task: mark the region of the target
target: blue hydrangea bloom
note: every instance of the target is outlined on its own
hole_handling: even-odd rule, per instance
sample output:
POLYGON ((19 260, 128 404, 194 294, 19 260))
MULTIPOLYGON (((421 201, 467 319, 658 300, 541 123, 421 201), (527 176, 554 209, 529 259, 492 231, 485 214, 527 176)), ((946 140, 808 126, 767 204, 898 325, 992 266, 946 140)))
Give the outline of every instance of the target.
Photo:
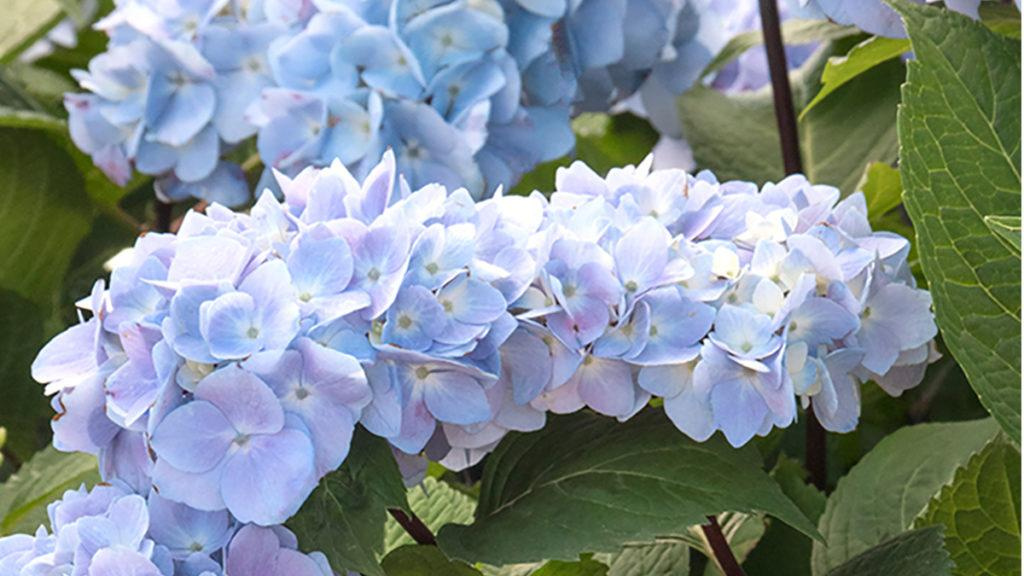
POLYGON ((871 231, 863 194, 840 198, 839 190, 795 176, 761 186, 672 170, 651 170, 651 159, 599 175, 580 162, 558 170, 554 192, 474 201, 471 192, 433 183, 415 189, 399 171, 400 159, 389 153, 361 179, 339 162, 277 177, 283 200, 265 190, 248 214, 214 204, 186 215, 178 233, 144 235, 110 277, 79 303, 82 321, 49 341, 32 365, 33 375, 53 397, 55 447, 97 454, 107 487, 69 495, 51 511, 55 531, 0 539, 0 566, 22 576, 31 563, 88 562, 96 574, 114 565, 131 567, 139 574, 331 574, 322 556, 298 554, 294 536, 278 526, 298 510, 322 477, 344 464, 356 425, 387 440, 406 469, 424 456, 456 470, 478 463, 509 432, 541 429, 548 413, 568 413, 586 408, 625 422, 660 397, 667 415, 681 432, 702 441, 719 432, 735 447, 794 422, 808 406, 829 431, 852 431, 861 415, 860 385, 871 380, 893 396, 917 385, 936 356, 930 294, 916 287, 908 266, 909 242, 893 233, 871 231), (85 514, 89 552, 62 556, 60 529, 85 514))
MULTIPOLYGON (((167 202, 191 197, 237 206, 250 197, 239 165, 224 160, 236 144, 255 133, 255 128, 245 117, 245 111, 273 81, 268 61, 269 44, 289 28, 272 10, 259 10, 228 0, 128 0, 121 3, 96 25, 110 36, 108 50, 91 61, 87 69, 72 72, 86 94, 68 94, 65 98, 73 140, 117 184, 126 185, 134 170, 157 177, 156 193, 167 202)), ((280 3, 267 1, 265 8, 280 3)))
MULTIPOLYGON (((248 200, 235 150, 255 135, 259 155, 267 169, 262 181, 273 185, 273 169, 294 177, 306 166, 326 167, 336 160, 363 179, 390 148, 399 168, 415 189, 430 183, 467 188, 476 199, 492 194, 499 186, 510 186, 537 164, 568 154, 575 143, 569 119, 582 111, 612 112, 627 106, 647 114, 663 134, 679 137, 674 100, 697 81, 701 71, 731 36, 756 25, 756 3, 721 3, 710 0, 592 0, 564 1, 508 0, 368 3, 352 0, 242 2, 238 0, 125 0, 98 25, 111 36, 108 50, 75 75, 85 92, 65 97, 74 140, 115 182, 126 184, 134 170, 156 176, 156 194, 170 202, 192 197, 233 206, 248 200)), ((765 81, 764 67, 755 50, 718 75, 714 82, 732 89, 755 87, 765 81)), ((799 14, 821 14, 808 6, 799 14)), ((801 61, 807 49, 790 56, 801 61)))

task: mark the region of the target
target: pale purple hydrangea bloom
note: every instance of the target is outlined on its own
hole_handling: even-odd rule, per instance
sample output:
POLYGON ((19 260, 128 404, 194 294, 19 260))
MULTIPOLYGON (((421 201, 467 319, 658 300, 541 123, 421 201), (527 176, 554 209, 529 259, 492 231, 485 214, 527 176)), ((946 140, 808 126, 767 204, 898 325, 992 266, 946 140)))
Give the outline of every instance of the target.
POLYGON ((166 500, 152 491, 148 497, 134 493, 123 485, 99 485, 88 492, 84 487, 64 492, 62 499, 47 506, 51 531, 41 525, 34 535, 18 534, 0 538, 0 574, 7 576, 33 576, 43 574, 106 576, 304 576, 333 576, 325 557, 317 552, 307 555, 298 551, 294 535, 282 526, 264 527, 240 524, 224 512, 204 512, 166 500))
MULTIPOLYGON (((562 414, 586 408, 625 421, 659 397, 669 418, 685 434, 701 442, 719 430, 736 447, 796 420, 799 406, 811 406, 826 429, 847 433, 860 419, 860 384, 873 380, 892 396, 918 384, 935 355, 930 294, 916 287, 907 265, 908 242, 897 235, 870 230, 864 198, 794 176, 762 187, 674 170, 650 171, 650 160, 600 176, 581 163, 558 170, 554 193, 473 200, 468 191, 432 184, 413 190, 388 154, 362 183, 340 163, 279 178, 284 202, 265 191, 248 215, 214 205, 187 215, 177 235, 149 234, 139 239, 128 260, 81 302, 83 320, 46 344, 33 365, 33 375, 53 394, 55 447, 98 454, 103 478, 149 498, 150 536, 174 562, 222 562, 226 526, 249 524, 226 549, 255 545, 268 563, 315 573, 321 563, 293 554, 289 538, 268 530, 296 513, 321 477, 343 464, 356 424, 389 441, 413 476, 419 454, 457 470, 477 463, 509 432, 543 428, 547 412, 562 414), (185 556, 194 547, 206 556, 185 556)), ((43 539, 10 541, 21 558, 47 546, 43 539)))

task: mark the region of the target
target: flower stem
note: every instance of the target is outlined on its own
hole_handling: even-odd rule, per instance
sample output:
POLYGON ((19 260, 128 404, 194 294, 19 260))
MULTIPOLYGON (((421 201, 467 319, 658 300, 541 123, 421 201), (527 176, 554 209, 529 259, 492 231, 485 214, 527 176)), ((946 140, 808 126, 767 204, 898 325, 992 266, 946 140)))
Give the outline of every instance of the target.
POLYGON ((807 417, 805 436, 805 466, 808 472, 810 481, 818 490, 825 491, 827 475, 826 470, 826 432, 814 414, 812 406, 808 406, 806 413, 807 417))
POLYGON ((746 576, 745 572, 738 562, 729 545, 715 516, 709 515, 706 524, 701 525, 701 529, 708 545, 711 549, 713 555, 713 559, 722 572, 726 576, 746 576))
MULTIPOLYGON (((789 78, 785 52, 776 0, 759 0, 761 22, 772 87, 775 114, 778 127, 784 167, 786 175, 803 172, 796 117, 789 78)), ((823 491, 826 484, 826 433, 815 416, 813 410, 808 408, 807 416, 805 445, 806 447, 805 462, 812 484, 823 491)))
POLYGON ((172 204, 164 202, 159 199, 154 199, 155 218, 154 231, 163 233, 170 232, 172 217, 172 204))
POLYGON ((391 515, 406 532, 420 545, 429 545, 436 546, 436 538, 430 529, 415 514, 410 511, 408 514, 403 510, 396 508, 389 508, 388 510, 391 515))
POLYGON ((759 0, 762 30, 767 57, 772 87, 775 113, 779 131, 784 167, 786 175, 803 172, 796 119, 786 60, 786 56, 782 37, 777 4, 776 0, 759 0))

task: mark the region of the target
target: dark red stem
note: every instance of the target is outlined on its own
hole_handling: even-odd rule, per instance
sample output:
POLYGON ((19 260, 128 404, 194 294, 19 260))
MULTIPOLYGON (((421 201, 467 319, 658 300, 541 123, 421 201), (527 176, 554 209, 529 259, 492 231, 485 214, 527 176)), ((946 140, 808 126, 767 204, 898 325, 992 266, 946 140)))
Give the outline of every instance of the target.
POLYGON ((797 128, 797 124, 789 78, 785 52, 776 0, 759 0, 762 28, 772 87, 775 113, 779 131, 784 167, 786 175, 803 172, 797 128))
POLYGON ((715 560, 726 576, 746 576, 745 572, 738 562, 727 541, 715 516, 709 515, 707 518, 708 522, 700 526, 706 539, 711 548, 715 560))
POLYGON ((163 233, 170 232, 172 220, 172 204, 164 202, 159 199, 154 199, 155 220, 154 227, 154 231, 163 233))
POLYGON ((389 508, 388 510, 391 515, 406 532, 420 545, 436 545, 436 538, 432 532, 415 514, 409 513, 397 508, 389 508))

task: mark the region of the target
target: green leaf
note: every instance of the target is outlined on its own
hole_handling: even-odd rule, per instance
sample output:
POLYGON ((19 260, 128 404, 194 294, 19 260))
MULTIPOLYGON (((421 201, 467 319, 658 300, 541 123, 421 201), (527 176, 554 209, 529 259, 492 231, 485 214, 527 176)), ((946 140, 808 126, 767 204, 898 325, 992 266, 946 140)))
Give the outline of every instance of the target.
POLYGON ((56 131, 61 131, 66 129, 66 125, 63 121, 48 114, 31 110, 19 109, 11 108, 0 105, 0 128, 21 128, 38 129, 56 131))
MULTIPOLYGON (((468 524, 473 521, 476 502, 469 496, 434 478, 427 477, 420 485, 409 490, 407 494, 409 505, 412 511, 434 534, 444 525, 449 523, 468 524)), ((413 540, 395 520, 389 517, 386 523, 385 548, 386 552, 405 545, 414 544, 413 540)))
POLYGON ((531 576, 533 572, 541 566, 541 563, 522 563, 520 564, 508 565, 497 567, 484 564, 478 564, 478 567, 485 576, 531 576))
POLYGON ((348 458, 340 469, 325 476, 299 511, 287 524, 296 534, 305 549, 322 551, 335 569, 345 568, 369 576, 385 576, 378 560, 384 552, 384 528, 388 508, 408 509, 402 478, 387 441, 357 427, 348 458))
POLYGON ((948 553, 943 549, 941 529, 935 528, 927 528, 903 533, 857 556, 829 573, 829 576, 944 576, 950 574, 951 563, 948 553))
POLYGON ((985 216, 1021 217, 1020 149, 1021 97, 1020 42, 997 35, 979 23, 951 11, 901 1, 892 4, 903 15, 917 60, 910 62, 899 117, 901 168, 905 205, 917 231, 919 256, 933 297, 937 320, 946 344, 964 370, 981 401, 1018 445, 1020 441, 1021 260, 1014 252, 987 227, 985 216))
MULTIPOLYGON (((839 25, 827 20, 804 20, 794 19, 781 23, 781 31, 785 46, 790 46, 830 41, 860 33, 856 27, 839 25)), ((763 33, 759 30, 753 30, 733 37, 705 68, 700 77, 704 77, 722 68, 752 48, 763 45, 763 33)))
POLYGON ((0 246, 0 288, 12 290, 37 304, 41 310, 50 310, 78 242, 88 233, 93 211, 74 163, 68 155, 42 133, 33 130, 0 130, 0 246))
MULTIPOLYGON (((748 574, 784 574, 788 576, 799 576, 810 575, 810 563, 812 543, 788 525, 769 520, 768 528, 756 547, 749 554, 743 564, 748 574)), ((824 510, 826 502, 825 495, 811 484, 806 483, 807 473, 800 462, 781 454, 771 474, 783 491, 801 510, 811 520, 817 522, 824 510)))
POLYGON ((885 163, 877 162, 869 165, 858 187, 864 195, 867 204, 869 221, 874 231, 887 231, 895 233, 907 239, 911 243, 908 258, 915 276, 923 284, 924 280, 920 270, 914 231, 909 219, 902 207, 902 184, 898 170, 885 163))
POLYGON ((6 0, 4 7, 4 15, 0 22, 0 63, 8 62, 12 60, 21 52, 57 24, 63 16, 62 8, 56 0, 6 0))
POLYGON ((589 556, 574 562, 558 561, 550 561, 546 563, 538 570, 531 575, 534 576, 606 576, 610 574, 608 566, 591 558, 589 556))
POLYGON ((59 117, 66 115, 63 99, 64 93, 78 91, 79 87, 69 77, 50 70, 33 65, 20 62, 13 62, 4 67, 5 81, 17 84, 23 93, 29 95, 44 111, 59 117))
POLYGON ((383 569, 386 576, 480 576, 480 572, 473 568, 460 562, 448 560, 436 546, 417 545, 399 547, 387 555, 382 562, 383 569))
POLYGON ((922 424, 903 428, 885 438, 839 481, 835 491, 829 496, 825 510, 818 525, 827 545, 816 541, 813 546, 812 567, 814 575, 822 575, 856 555, 908 529, 936 492, 953 478, 955 470, 983 447, 997 433, 998 427, 991 419, 970 422, 922 424))
POLYGON ((4 311, 0 316, 0 384, 3 388, 3 399, 0 403, 0 425, 8 429, 7 450, 22 460, 26 460, 45 444, 49 431, 49 421, 52 411, 40 385, 30 378, 30 366, 36 354, 45 342, 43 318, 37 305, 18 294, 9 290, 0 289, 0 308, 4 311))
POLYGON ((604 174, 612 168, 638 164, 648 155, 658 139, 658 135, 648 122, 630 114, 609 115, 593 113, 583 113, 572 121, 576 142, 574 154, 540 165, 521 179, 511 190, 511 194, 526 195, 537 189, 543 192, 552 191, 555 180, 555 173, 559 167, 568 166, 573 160, 581 160, 599 174, 604 174))
POLYGON ((984 24, 997 33, 1017 39, 1021 39, 1021 15, 1019 10, 1013 5, 1009 3, 983 2, 979 7, 979 16, 984 24))
POLYGON ((62 453, 51 447, 46 447, 25 464, 0 487, 0 536, 16 533, 32 533, 41 525, 48 525, 47 505, 60 498, 66 490, 76 489, 83 484, 90 487, 99 481, 96 457, 81 453, 62 453))
POLYGON ((761 460, 756 448, 732 449, 719 435, 704 443, 693 442, 677 431, 661 410, 646 410, 626 423, 588 413, 552 418, 543 430, 530 434, 510 434, 489 457, 482 482, 475 522, 469 526, 448 525, 439 532, 439 543, 450 557, 496 565, 545 559, 574 560, 582 552, 616 552, 627 542, 650 541, 657 537, 685 534, 688 526, 703 522, 706 516, 728 510, 742 512, 762 511, 777 517, 815 538, 819 536, 810 522, 761 469, 761 460))
MULTIPOLYGON (((892 163, 898 155, 895 122, 900 83, 904 76, 904 65, 897 59, 881 64, 849 81, 798 121, 798 129, 805 175, 814 183, 838 186, 846 195, 853 192, 867 165, 873 162, 892 163)), ((692 148, 697 165, 715 172, 720 180, 779 181, 785 176, 770 87, 748 93, 725 95, 712 88, 697 85, 678 100, 685 134, 692 148)), ((825 48, 791 75, 795 105, 798 110, 817 89, 821 66, 832 50, 825 48)))
POLYGON ((815 97, 804 107, 801 113, 801 117, 809 113, 809 111, 840 87, 846 84, 861 74, 887 61, 898 57, 909 50, 909 41, 905 39, 891 38, 873 36, 856 45, 845 56, 833 56, 828 59, 821 76, 822 87, 815 97))
POLYGON ((608 563, 609 567, 608 576, 685 576, 689 575, 690 547, 686 542, 678 539, 664 538, 650 543, 634 544, 626 544, 620 552, 611 556, 608 563))
POLYGON ((1019 573, 1021 562, 1021 500, 1020 495, 1021 473, 1021 453, 1003 437, 998 437, 972 458, 965 467, 958 470, 950 485, 945 486, 915 523, 916 527, 943 524, 945 545, 955 564, 953 573, 959 576, 1019 573))
POLYGON ((1002 241, 1015 253, 1019 256, 1021 255, 1021 218, 1018 216, 990 216, 984 216, 984 222, 996 237, 1002 241))
POLYGON ((875 222, 886 214, 900 206, 902 199, 902 186, 899 171, 888 164, 877 162, 869 165, 865 172, 861 188, 866 200, 869 220, 875 222))

